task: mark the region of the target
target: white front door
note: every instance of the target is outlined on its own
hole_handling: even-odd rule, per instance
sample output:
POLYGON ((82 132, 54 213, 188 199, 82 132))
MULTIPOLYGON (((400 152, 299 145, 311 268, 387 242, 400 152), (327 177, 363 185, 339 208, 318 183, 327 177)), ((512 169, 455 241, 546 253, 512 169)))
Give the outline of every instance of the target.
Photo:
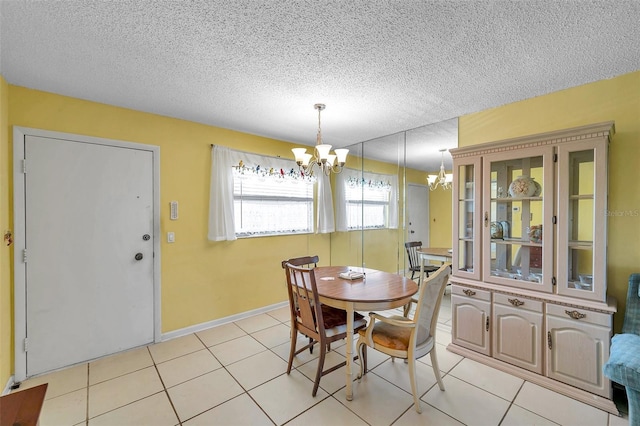
POLYGON ((414 184, 408 184, 407 189, 406 203, 407 213, 407 231, 408 233, 406 241, 421 241, 424 248, 429 246, 429 191, 427 186, 414 184))
POLYGON ((31 376, 152 342, 154 335, 154 151, 28 135, 23 138, 26 169, 24 177, 25 272, 26 348, 26 377, 31 376))

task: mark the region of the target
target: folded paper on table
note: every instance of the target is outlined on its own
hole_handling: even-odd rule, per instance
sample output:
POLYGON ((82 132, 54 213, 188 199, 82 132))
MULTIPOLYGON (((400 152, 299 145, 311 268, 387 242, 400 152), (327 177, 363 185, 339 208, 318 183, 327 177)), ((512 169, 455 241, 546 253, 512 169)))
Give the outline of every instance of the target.
POLYGON ((359 279, 364 277, 364 273, 353 271, 349 271, 347 272, 343 272, 339 274, 339 277, 345 279, 352 280, 359 279))

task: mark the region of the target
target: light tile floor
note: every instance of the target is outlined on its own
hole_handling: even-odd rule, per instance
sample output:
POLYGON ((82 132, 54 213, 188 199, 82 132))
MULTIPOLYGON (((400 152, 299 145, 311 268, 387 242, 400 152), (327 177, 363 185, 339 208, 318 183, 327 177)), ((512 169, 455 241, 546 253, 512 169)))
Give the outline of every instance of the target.
MULTIPOLYGON (((286 374, 289 345, 289 308, 283 308, 172 340, 136 349, 27 380, 22 384, 21 389, 47 382, 49 386, 40 421, 40 425, 136 425, 186 425, 421 425, 576 425, 629 426, 625 403, 618 404, 624 416, 618 417, 518 378, 449 352, 451 311, 449 295, 445 295, 439 317, 437 352, 446 392, 439 391, 427 356, 418 362, 417 374, 423 413, 418 415, 414 410, 406 363, 368 350, 370 372, 354 384, 354 400, 348 403, 345 398, 344 367, 322 378, 317 396, 311 396, 317 354, 302 353, 296 360, 291 375, 286 374)), ((345 359, 345 345, 334 344, 325 361, 326 366, 335 365, 345 359)))

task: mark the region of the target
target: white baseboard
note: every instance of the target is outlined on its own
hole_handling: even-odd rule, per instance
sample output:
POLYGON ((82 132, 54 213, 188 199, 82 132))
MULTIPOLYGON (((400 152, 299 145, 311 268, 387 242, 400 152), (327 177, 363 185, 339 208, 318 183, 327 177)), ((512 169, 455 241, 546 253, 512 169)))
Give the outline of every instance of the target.
POLYGON ((222 325, 250 317, 259 314, 283 307, 288 306, 288 301, 279 303, 234 315, 219 319, 199 324, 161 334, 161 341, 165 341, 191 334, 196 332, 205 330, 213 327, 222 325))
POLYGON ((14 383, 14 377, 12 374, 9 379, 2 393, 2 395, 5 395, 9 393, 14 383))

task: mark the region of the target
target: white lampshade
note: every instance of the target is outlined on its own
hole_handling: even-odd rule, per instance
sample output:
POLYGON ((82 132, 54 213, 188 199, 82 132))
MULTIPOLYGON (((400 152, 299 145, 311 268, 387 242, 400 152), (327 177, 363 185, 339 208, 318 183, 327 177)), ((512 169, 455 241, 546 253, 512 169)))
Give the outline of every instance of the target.
POLYGON ((304 166, 305 167, 309 165, 309 163, 313 156, 311 155, 313 154, 306 154, 306 153, 302 155, 302 166, 304 166))
POLYGON ((445 175, 445 183, 451 183, 453 180, 453 174, 449 173, 448 173, 446 174, 445 175))
POLYGON ((329 154, 327 157, 327 164, 331 167, 333 167, 334 164, 336 159, 336 155, 332 154, 329 154))
POLYGON ((335 149, 335 153, 337 157, 338 164, 344 164, 346 161, 347 155, 349 151, 349 149, 343 149, 345 148, 341 149, 335 149))
POLYGON ((435 183, 435 182, 438 177, 437 175, 428 175, 427 180, 429 184, 431 184, 435 183))
POLYGON ((293 152, 295 157, 295 161, 298 162, 303 161, 303 156, 305 155, 306 151, 306 149, 304 148, 293 148, 292 151, 293 152))
POLYGON ((321 160, 325 160, 328 158, 329 152, 332 146, 328 144, 319 144, 321 145, 316 145, 315 148, 316 149, 318 154, 318 158, 321 160))

